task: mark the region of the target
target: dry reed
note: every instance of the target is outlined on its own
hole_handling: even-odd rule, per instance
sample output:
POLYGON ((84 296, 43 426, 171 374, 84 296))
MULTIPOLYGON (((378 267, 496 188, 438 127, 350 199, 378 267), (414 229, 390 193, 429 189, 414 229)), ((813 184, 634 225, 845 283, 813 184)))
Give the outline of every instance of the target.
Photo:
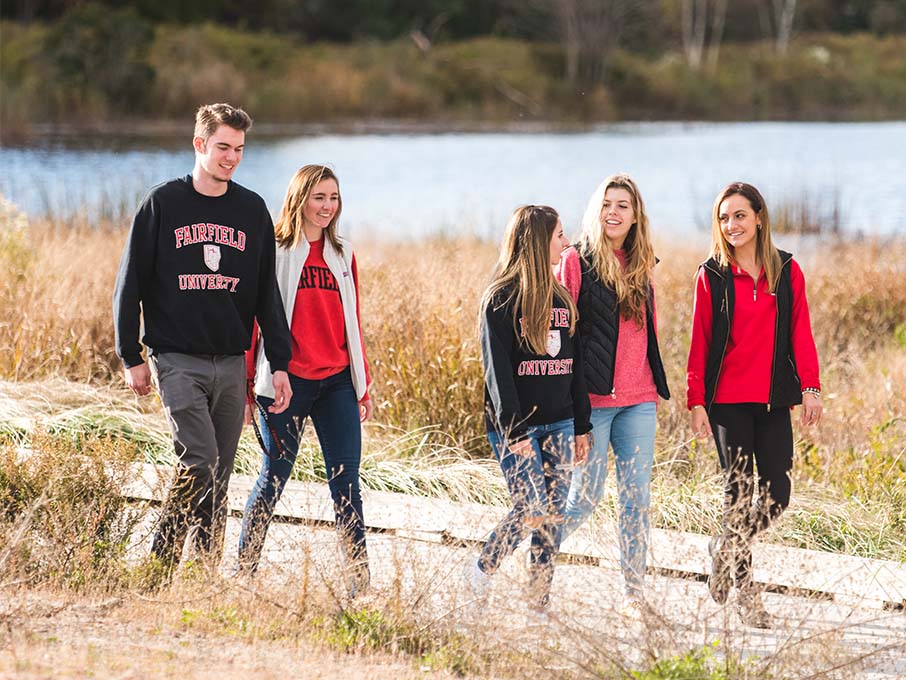
MULTIPOLYGON (((903 338, 906 333, 906 243, 893 238, 886 242, 812 244, 799 255, 806 272, 813 325, 822 363, 826 412, 821 426, 810 431, 797 428, 797 488, 792 509, 772 540, 803 546, 906 559, 906 355, 903 338), (805 498, 821 499, 821 517, 838 519, 817 521, 805 498)), ((368 430, 363 476, 368 487, 486 502, 502 502, 503 489, 487 454, 482 421, 482 377, 477 345, 477 302, 496 256, 495 245, 475 240, 434 238, 414 244, 358 244, 362 285, 362 317, 374 382, 378 424, 368 430)), ((110 296, 124 233, 110 224, 28 222, 12 205, 0 204, 0 377, 13 382, 9 395, 25 382, 55 378, 120 388, 120 365, 114 356, 110 296)), ((654 512, 655 526, 710 532, 716 525, 717 464, 712 445, 690 442, 684 399, 684 370, 689 338, 693 276, 703 254, 669 243, 657 248, 662 260, 656 271, 660 339, 674 398, 660 406, 654 512)), ((324 476, 315 440, 307 436, 295 475, 304 480, 324 476)), ((161 420, 157 421, 155 441, 144 446, 150 460, 167 461, 169 454, 161 420)), ((250 439, 245 441, 236 470, 254 474, 259 455, 250 439)), ((148 432, 148 418, 141 427, 123 426, 133 440, 148 432)), ((45 398, 66 402, 58 381, 45 398)), ((609 495, 601 510, 612 514, 615 499, 609 495)), ((90 399, 103 400, 108 392, 94 390, 90 399)), ((98 427, 76 419, 74 427, 98 427)))

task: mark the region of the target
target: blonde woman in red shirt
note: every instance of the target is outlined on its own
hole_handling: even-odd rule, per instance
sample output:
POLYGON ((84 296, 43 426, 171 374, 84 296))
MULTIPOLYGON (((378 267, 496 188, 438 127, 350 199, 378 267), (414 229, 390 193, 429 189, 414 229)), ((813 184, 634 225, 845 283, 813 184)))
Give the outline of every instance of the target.
POLYGON ((255 336, 247 360, 249 380, 254 380, 261 419, 260 430, 265 450, 260 475, 252 490, 245 509, 239 548, 239 569, 253 571, 257 568, 264 539, 276 504, 291 473, 306 417, 310 417, 318 434, 334 508, 342 552, 346 558, 347 588, 351 597, 365 590, 370 582, 360 490, 361 422, 371 417, 372 403, 368 394, 369 378, 359 319, 357 266, 351 245, 337 234, 342 205, 337 176, 325 165, 306 165, 298 170, 290 183, 275 229, 276 245, 276 276, 292 340, 292 356, 289 362, 289 378, 294 394, 286 411, 264 418, 263 412, 271 405, 270 368, 263 353, 255 351, 261 343, 255 336))
POLYGON ((803 273, 791 254, 776 249, 772 242, 768 210, 761 193, 749 183, 737 182, 727 185, 714 202, 710 258, 699 269, 696 285, 692 337, 687 369, 687 400, 694 435, 703 439, 713 434, 724 475, 725 491, 722 530, 710 543, 712 562, 708 590, 717 603, 725 603, 734 584, 738 591, 737 608, 743 623, 764 629, 772 625, 752 576, 752 544, 756 536, 767 528, 789 505, 793 454, 791 407, 801 404, 801 425, 815 425, 822 416, 818 359, 811 329, 803 273), (755 494, 756 468, 758 488, 755 494))

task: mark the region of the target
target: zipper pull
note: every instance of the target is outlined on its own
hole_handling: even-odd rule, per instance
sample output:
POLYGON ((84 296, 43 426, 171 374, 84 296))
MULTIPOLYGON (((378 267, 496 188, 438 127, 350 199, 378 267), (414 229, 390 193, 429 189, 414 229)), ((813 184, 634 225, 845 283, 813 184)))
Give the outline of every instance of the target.
POLYGON ((611 394, 610 395, 613 400, 615 400, 616 399, 615 388, 612 388, 611 394))

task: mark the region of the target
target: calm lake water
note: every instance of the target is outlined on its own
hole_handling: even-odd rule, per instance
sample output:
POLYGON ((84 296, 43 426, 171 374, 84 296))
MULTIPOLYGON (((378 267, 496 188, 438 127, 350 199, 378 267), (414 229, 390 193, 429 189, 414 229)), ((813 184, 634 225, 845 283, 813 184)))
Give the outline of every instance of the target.
MULTIPOLYGON (((342 230, 356 238, 400 239, 440 233, 497 237, 515 205, 546 202, 559 210, 569 233, 574 234, 589 195, 606 174, 623 169, 633 175, 641 187, 655 233, 668 239, 675 233, 686 239, 708 228, 712 198, 727 182, 743 178, 759 187, 772 207, 787 202, 807 204, 811 212, 830 217, 836 213, 847 230, 880 235, 906 235, 906 122, 844 124, 808 123, 665 124, 621 124, 579 133, 332 134, 278 138, 249 134, 246 153, 234 179, 261 194, 276 215, 292 172, 305 163, 329 163, 339 175, 344 199, 342 230)), ((130 140, 98 137, 49 141, 41 147, 0 148, 0 192, 30 214, 66 216, 82 210, 90 215, 130 213, 150 185, 191 171, 193 159, 188 130, 185 139, 130 140)))

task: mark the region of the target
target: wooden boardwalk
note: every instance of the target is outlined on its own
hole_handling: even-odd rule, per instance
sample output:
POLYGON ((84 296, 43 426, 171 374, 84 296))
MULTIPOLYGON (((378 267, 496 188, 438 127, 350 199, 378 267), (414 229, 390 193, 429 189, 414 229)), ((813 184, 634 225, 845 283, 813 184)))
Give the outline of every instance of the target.
MULTIPOLYGON (((888 560, 878 560, 788 547, 758 542, 754 548, 755 578, 770 590, 820 596, 841 605, 880 610, 906 611, 906 565, 888 560)), ((484 540, 505 512, 503 508, 382 492, 363 490, 366 525, 369 531, 390 532, 401 537, 436 543, 478 544, 484 540)), ((649 572, 702 581, 707 576, 710 562, 707 551, 708 536, 652 528, 650 541, 649 572)), ((332 524, 334 519, 332 504, 326 484, 290 481, 276 510, 275 521, 302 523, 332 524)), ((582 563, 619 568, 614 526, 591 527, 587 524, 574 533, 562 546, 561 553, 582 563)), ((146 464, 137 467, 135 479, 124 492, 133 499, 163 501, 171 478, 171 468, 146 464)), ((233 475, 229 491, 229 507, 232 514, 241 514, 254 479, 248 476, 233 475)))

